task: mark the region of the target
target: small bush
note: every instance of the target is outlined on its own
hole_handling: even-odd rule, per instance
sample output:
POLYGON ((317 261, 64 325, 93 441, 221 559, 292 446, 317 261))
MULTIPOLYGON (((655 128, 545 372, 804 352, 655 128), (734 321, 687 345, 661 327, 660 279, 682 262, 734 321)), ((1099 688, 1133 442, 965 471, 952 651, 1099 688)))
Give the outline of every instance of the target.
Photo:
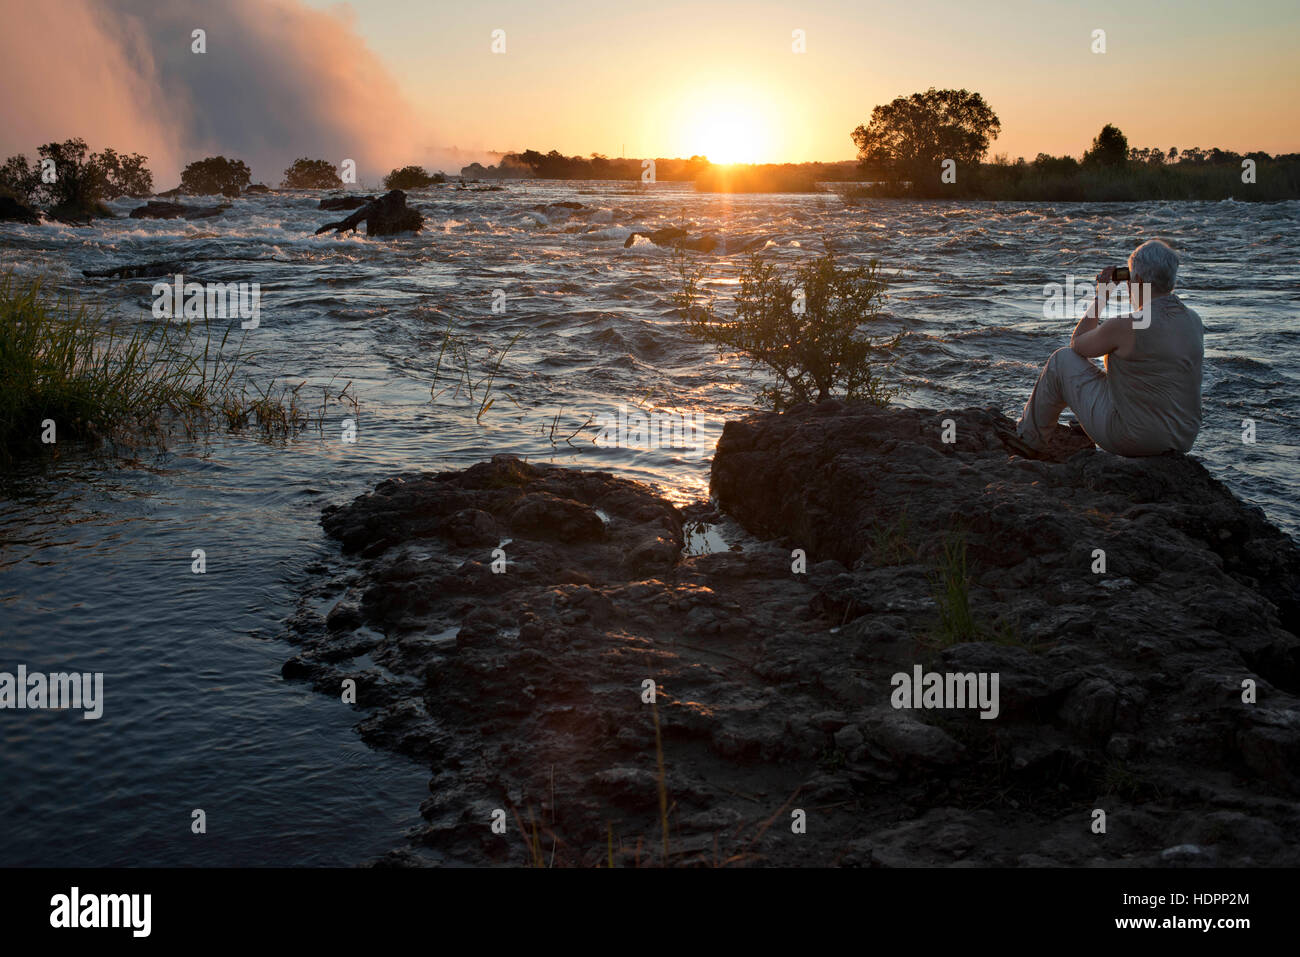
POLYGON ((795 267, 792 278, 780 277, 774 264, 754 254, 742 269, 734 316, 727 318, 716 312, 713 303, 701 300, 700 273, 690 271, 683 256, 678 259, 682 285, 673 299, 686 320, 686 329, 694 336, 717 346, 719 353, 738 352, 751 360, 751 368, 762 366, 775 375, 776 382, 761 389, 757 401, 779 412, 799 403, 824 401, 834 396, 886 405, 901 389, 886 387, 876 372, 894 361, 902 335, 873 339, 860 335, 860 327, 879 319, 886 286, 874 259, 868 267, 847 268, 839 266, 829 246, 823 256, 795 267))

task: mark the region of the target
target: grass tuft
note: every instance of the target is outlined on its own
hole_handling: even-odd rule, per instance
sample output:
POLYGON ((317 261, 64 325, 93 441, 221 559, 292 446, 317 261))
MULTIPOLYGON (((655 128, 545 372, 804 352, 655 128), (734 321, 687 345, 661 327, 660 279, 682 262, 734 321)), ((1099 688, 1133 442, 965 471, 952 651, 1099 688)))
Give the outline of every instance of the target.
MULTIPOLYGON (((11 271, 0 275, 0 466, 8 466, 67 440, 137 444, 142 440, 162 442, 177 428, 190 435, 215 424, 236 432, 250 426, 271 437, 293 434, 311 420, 299 398, 302 385, 253 384, 241 371, 249 357, 243 350, 243 336, 237 344, 230 341, 234 326, 218 327, 205 320, 180 323, 153 319, 133 324, 111 317, 103 307, 49 291, 41 278, 22 278, 11 271), (54 443, 41 441, 52 430, 54 443)), ((335 396, 356 406, 346 387, 335 396)))

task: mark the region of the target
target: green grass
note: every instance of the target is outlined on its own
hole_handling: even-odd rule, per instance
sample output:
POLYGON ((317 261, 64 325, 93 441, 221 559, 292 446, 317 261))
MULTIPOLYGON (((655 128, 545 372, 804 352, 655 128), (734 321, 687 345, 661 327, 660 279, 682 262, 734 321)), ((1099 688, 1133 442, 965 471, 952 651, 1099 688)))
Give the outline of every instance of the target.
POLYGON ((1000 618, 992 623, 978 620, 971 606, 967 553, 966 532, 959 528, 945 538, 936 568, 930 577, 934 598, 938 611, 937 622, 924 643, 945 647, 960 642, 984 641, 1035 649, 1024 637, 1018 621, 1000 618))
POLYGON ((935 599, 939 614, 935 637, 944 645, 964 641, 978 641, 981 636, 970 606, 967 566, 967 546, 964 535, 956 532, 945 539, 936 574, 931 579, 935 599))
MULTIPOLYGON (((451 392, 451 399, 467 398, 471 405, 477 407, 475 422, 481 424, 483 417, 496 402, 493 387, 506 356, 523 334, 523 330, 517 333, 499 350, 488 347, 480 360, 476 360, 472 353, 472 344, 469 337, 454 328, 454 320, 449 320, 442 339, 430 389, 431 401, 436 402, 444 393, 451 392), (451 383, 439 388, 439 381, 451 378, 451 383), (474 365, 480 366, 479 375, 475 377, 474 365)), ((506 392, 506 398, 513 402, 513 398, 506 392)))
MULTIPOLYGON (((176 428, 190 435, 216 424, 234 431, 252 427, 269 436, 290 434, 308 424, 309 417, 299 396, 304 384, 255 386, 241 371, 247 359, 242 342, 230 342, 233 327, 150 319, 134 324, 110 317, 102 307, 50 292, 41 278, 22 278, 11 272, 0 275, 0 466, 9 466, 52 446, 41 441, 48 422, 53 422, 56 449, 64 440, 119 443, 162 442, 176 428)), ((356 406, 345 387, 340 396, 356 406)))
POLYGON ((914 560, 916 556, 916 549, 911 543, 911 533, 910 520, 905 508, 898 515, 892 523, 878 522, 873 526, 871 547, 873 564, 878 566, 904 564, 914 560))

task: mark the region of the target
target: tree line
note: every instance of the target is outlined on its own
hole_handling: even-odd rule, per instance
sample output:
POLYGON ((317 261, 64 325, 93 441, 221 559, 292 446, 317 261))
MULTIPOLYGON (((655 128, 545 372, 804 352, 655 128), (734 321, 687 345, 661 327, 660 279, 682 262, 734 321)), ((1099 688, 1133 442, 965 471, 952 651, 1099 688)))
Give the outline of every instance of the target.
MULTIPOLYGON (((104 202, 121 197, 144 198, 157 195, 147 157, 139 153, 122 154, 111 148, 92 153, 83 139, 75 138, 41 145, 33 162, 22 153, 9 157, 0 167, 0 194, 26 207, 45 206, 54 219, 78 219, 111 215, 104 202)), ((179 187, 162 195, 186 194, 235 196, 270 189, 261 184, 251 185, 251 169, 241 160, 214 155, 188 164, 182 172, 179 187)), ((291 189, 339 189, 345 185, 336 167, 326 160, 305 158, 296 159, 285 171, 281 187, 291 189)), ((447 182, 443 173, 430 174, 420 166, 408 166, 392 170, 382 181, 386 189, 415 189, 447 182)))
POLYGON ((871 184, 858 195, 1045 200, 1242 199, 1270 200, 1300 198, 1300 154, 1271 155, 1261 150, 1243 154, 1223 149, 1132 147, 1117 125, 1106 123, 1080 158, 1039 153, 1031 163, 1022 157, 1013 163, 1004 155, 984 163, 991 142, 1001 132, 1001 121, 980 94, 963 90, 930 89, 874 107, 870 121, 855 128, 850 136, 857 147, 860 176, 871 184))

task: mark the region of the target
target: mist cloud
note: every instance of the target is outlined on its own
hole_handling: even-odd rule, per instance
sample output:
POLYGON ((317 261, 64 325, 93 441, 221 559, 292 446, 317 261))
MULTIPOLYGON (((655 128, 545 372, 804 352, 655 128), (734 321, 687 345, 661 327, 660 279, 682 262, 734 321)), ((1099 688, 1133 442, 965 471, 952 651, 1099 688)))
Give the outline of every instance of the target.
POLYGON ((5 92, 0 138, 0 157, 22 152, 32 157, 39 144, 81 135, 95 151, 107 147, 148 155, 158 189, 174 186, 185 163, 216 153, 243 160, 251 166, 254 180, 277 185, 285 168, 297 157, 324 158, 336 165, 347 157, 356 160, 361 178, 373 181, 391 168, 431 158, 430 132, 378 58, 359 38, 346 6, 327 14, 294 0, 169 0, 165 4, 135 0, 0 0, 0 84, 5 92), (207 53, 191 53, 192 30, 205 29, 207 53))

